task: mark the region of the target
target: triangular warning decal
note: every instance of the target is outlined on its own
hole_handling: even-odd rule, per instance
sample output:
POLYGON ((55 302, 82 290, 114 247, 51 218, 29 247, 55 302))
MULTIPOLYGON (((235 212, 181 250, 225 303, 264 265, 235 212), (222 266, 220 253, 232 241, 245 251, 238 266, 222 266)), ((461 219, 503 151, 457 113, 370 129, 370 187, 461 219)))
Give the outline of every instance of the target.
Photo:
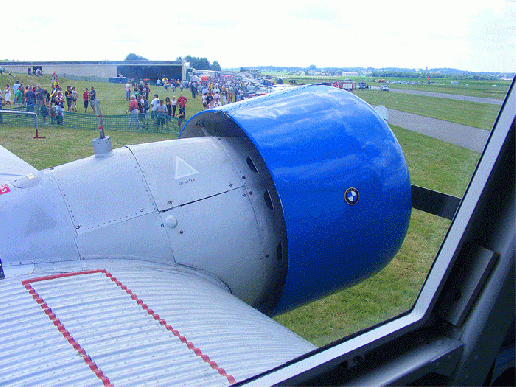
POLYGON ((180 157, 176 156, 176 164, 175 179, 179 179, 199 173, 198 171, 182 159, 180 157))

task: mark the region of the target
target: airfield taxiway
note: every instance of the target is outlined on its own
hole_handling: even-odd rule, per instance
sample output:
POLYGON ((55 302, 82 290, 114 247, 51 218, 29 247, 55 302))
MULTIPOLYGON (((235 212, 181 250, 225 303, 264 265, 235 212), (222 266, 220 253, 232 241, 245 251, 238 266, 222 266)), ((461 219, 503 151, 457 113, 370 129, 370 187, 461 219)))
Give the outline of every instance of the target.
MULTIPOLYGON (((482 152, 490 135, 490 131, 469 126, 459 124, 393 109, 387 109, 388 113, 388 123, 408 130, 415 131, 428 136, 450 143, 464 147, 474 151, 482 152)), ((504 101, 492 98, 484 98, 433 92, 425 92, 413 90, 401 89, 391 89, 391 92, 398 92, 415 95, 421 95, 458 100, 465 100, 478 103, 487 103, 501 105, 504 101)), ((379 88, 372 85, 372 88, 379 88)))
POLYGON ((493 98, 486 98, 470 96, 463 95, 459 95, 444 93, 432 92, 416 91, 418 90, 401 89, 391 88, 390 91, 393 92, 399 92, 407 94, 427 96, 439 98, 445 98, 449 99, 467 101, 479 103, 486 103, 493 104, 501 106, 504 101, 499 99, 493 98))
POLYGON ((491 132, 486 130, 436 119, 415 114, 392 109, 388 109, 388 123, 408 130, 415 131, 428 136, 450 143, 464 147, 478 152, 482 152, 489 137, 491 132))
MULTIPOLYGON (((414 95, 427 96, 432 97, 467 101, 479 103, 486 103, 493 104, 501 106, 504 100, 493 98, 486 98, 478 97, 463 95, 458 95, 446 93, 432 92, 421 91, 408 89, 404 89, 390 88, 390 92, 404 93, 414 95)), ((380 90, 380 86, 371 86, 371 89, 380 90)))

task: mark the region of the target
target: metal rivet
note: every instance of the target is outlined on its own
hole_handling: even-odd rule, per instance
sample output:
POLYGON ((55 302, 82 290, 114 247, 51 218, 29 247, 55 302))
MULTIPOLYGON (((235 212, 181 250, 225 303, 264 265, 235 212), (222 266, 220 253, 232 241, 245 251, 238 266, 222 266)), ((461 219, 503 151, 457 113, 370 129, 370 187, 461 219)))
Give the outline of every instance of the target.
POLYGON ((169 215, 165 218, 164 223, 170 228, 174 228, 177 226, 178 222, 178 221, 174 215, 169 215))

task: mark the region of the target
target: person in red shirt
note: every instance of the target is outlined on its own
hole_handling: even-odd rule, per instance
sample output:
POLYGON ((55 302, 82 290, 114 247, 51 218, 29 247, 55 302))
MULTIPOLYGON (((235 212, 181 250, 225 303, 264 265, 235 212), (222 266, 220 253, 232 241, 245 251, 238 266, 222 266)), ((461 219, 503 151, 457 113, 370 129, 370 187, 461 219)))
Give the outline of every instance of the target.
POLYGON ((138 114, 139 112, 138 107, 138 103, 136 100, 134 95, 130 97, 130 100, 128 112, 130 116, 127 129, 131 128, 133 122, 136 121, 139 131, 141 128, 141 124, 138 118, 138 114))
POLYGON ((183 114, 182 115, 183 119, 184 118, 186 114, 185 115, 185 110, 187 99, 181 93, 180 97, 177 100, 177 105, 179 108, 179 115, 183 114))
POLYGON ((83 92, 84 108, 85 114, 87 111, 87 109, 89 101, 89 93, 88 88, 86 88, 84 94, 83 92))

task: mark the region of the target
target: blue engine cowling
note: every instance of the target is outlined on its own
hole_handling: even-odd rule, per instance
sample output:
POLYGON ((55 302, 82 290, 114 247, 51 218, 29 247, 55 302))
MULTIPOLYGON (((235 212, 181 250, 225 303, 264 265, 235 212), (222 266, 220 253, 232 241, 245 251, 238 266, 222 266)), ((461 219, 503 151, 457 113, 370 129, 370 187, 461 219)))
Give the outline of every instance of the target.
POLYGON ((389 127, 367 103, 350 93, 330 86, 310 85, 292 89, 198 113, 188 121, 180 134, 180 138, 204 135, 223 136, 246 136, 252 141, 269 170, 282 205, 288 240, 288 269, 283 289, 273 314, 278 314, 357 282, 377 272, 391 260, 402 244, 408 227, 411 211, 411 188, 407 166, 401 148, 389 127), (208 131, 199 131, 200 122, 208 131))

